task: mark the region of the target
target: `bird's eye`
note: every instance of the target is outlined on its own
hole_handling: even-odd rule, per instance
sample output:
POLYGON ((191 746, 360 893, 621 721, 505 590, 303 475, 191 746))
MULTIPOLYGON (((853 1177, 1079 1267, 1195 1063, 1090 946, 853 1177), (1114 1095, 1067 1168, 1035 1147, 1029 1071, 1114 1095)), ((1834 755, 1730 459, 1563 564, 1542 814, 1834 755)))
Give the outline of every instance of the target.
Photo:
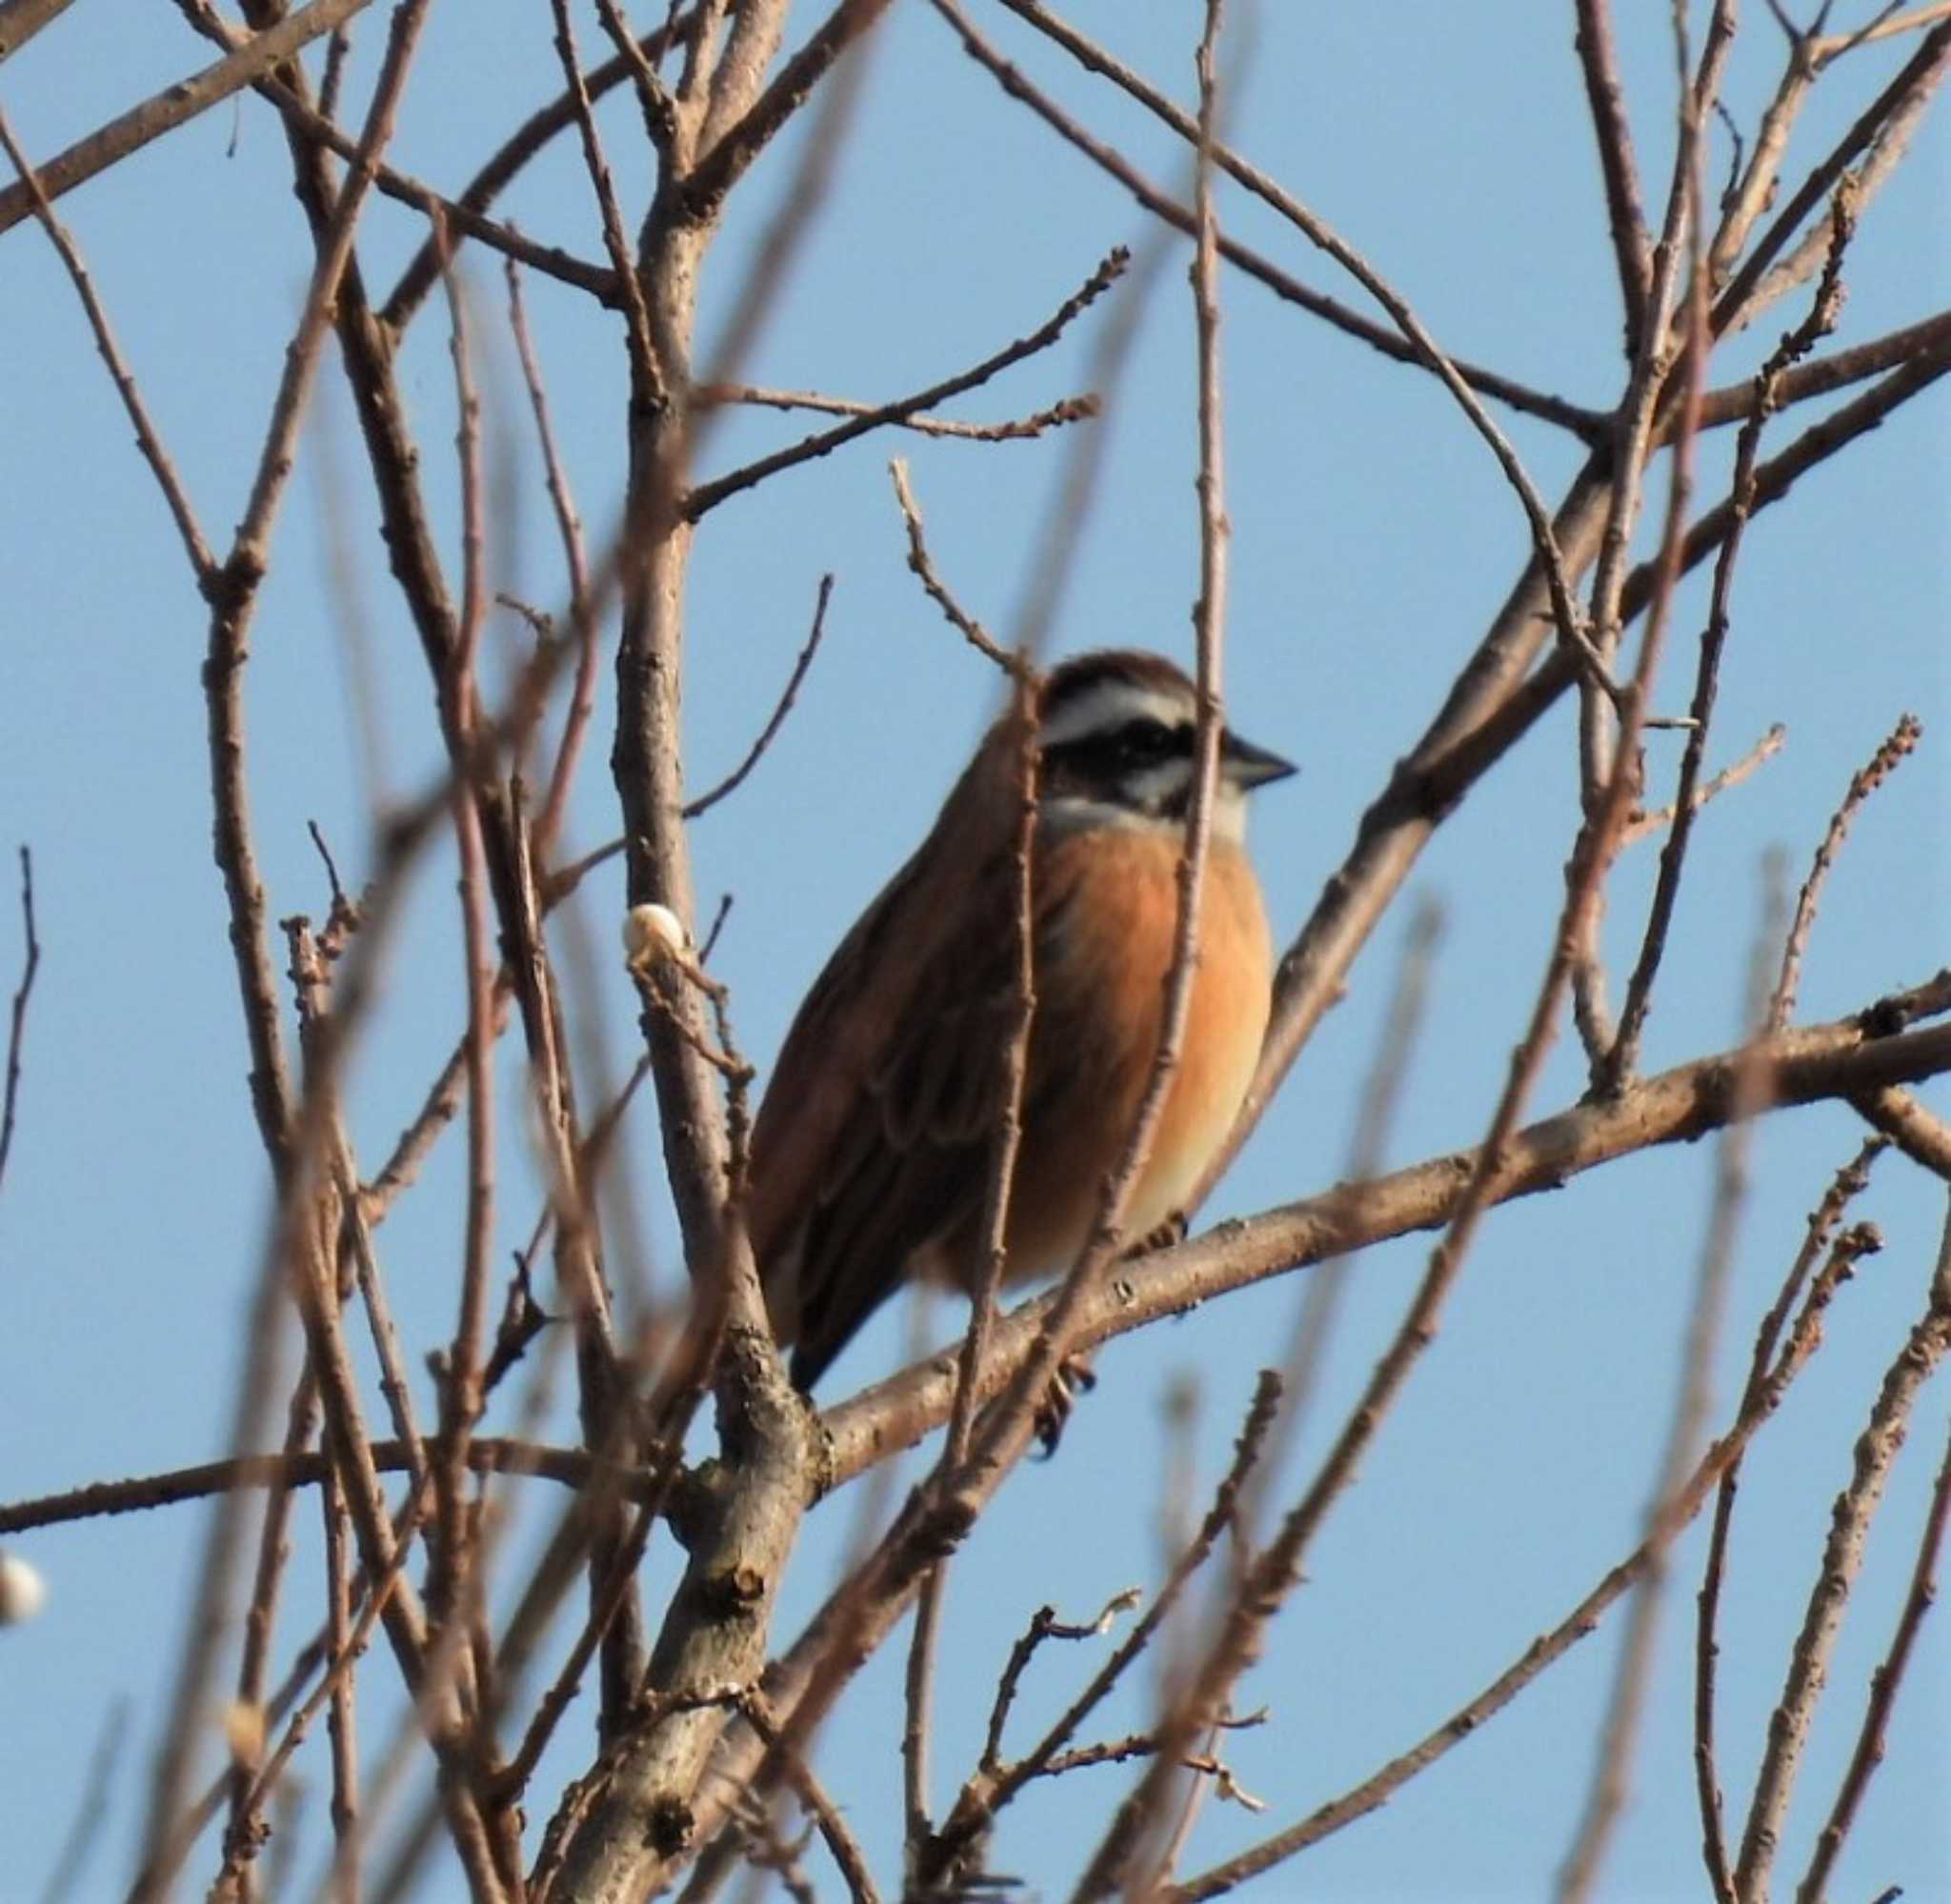
POLYGON ((1175 751, 1177 736, 1174 730, 1155 718, 1140 717, 1124 724, 1117 732, 1118 750, 1127 759, 1137 762, 1160 760, 1175 751))

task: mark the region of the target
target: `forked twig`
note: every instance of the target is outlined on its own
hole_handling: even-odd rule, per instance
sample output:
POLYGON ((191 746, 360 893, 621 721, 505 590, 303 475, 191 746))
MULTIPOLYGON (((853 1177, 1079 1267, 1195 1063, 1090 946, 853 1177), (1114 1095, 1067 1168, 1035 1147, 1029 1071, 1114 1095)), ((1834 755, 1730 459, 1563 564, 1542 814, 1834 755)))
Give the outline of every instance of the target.
MULTIPOLYGON (((1517 1659, 1470 1700, 1377 1772, 1284 1830, 1160 1894, 1160 1904, 1189 1904, 1223 1894, 1284 1862, 1388 1802, 1395 1793, 1469 1738, 1576 1645, 1596 1632, 1602 1616, 1637 1582, 1655 1556, 1651 1543, 1643 1542, 1606 1573, 1554 1627, 1528 1643, 1517 1659)), ((1683 1527, 1699 1513, 1713 1487, 1779 1408, 1784 1393, 1820 1344, 1820 1310, 1807 1307, 1767 1386, 1744 1404, 1727 1432, 1712 1444, 1668 1504, 1674 1529, 1683 1527)))
POLYGON ((1745 1899, 1765 1896, 1785 1814, 1818 1701, 1826 1685, 1830 1657, 1862 1559, 1867 1534, 1920 1391, 1951 1348, 1951 1210, 1947 1218, 1924 1309, 1885 1373, 1865 1428, 1855 1447, 1851 1477, 1834 1504, 1829 1533, 1780 1694, 1766 1730, 1765 1745, 1734 1873, 1735 1894, 1745 1899))
POLYGON ((1841 299, 1840 268, 1855 225, 1851 198, 1840 192, 1833 210, 1830 251, 1820 286, 1803 323, 1784 336, 1755 379, 1753 411, 1740 432, 1729 499, 1729 529, 1715 564, 1707 620, 1701 633, 1689 732, 1679 774, 1672 831, 1664 844, 1640 951, 1631 976, 1617 1033, 1593 1073, 1596 1089, 1613 1090, 1634 1068, 1651 1002, 1653 984, 1662 958, 1696 815, 1705 799, 1697 790, 1710 724, 1718 696, 1720 663, 1731 623, 1730 600, 1736 565, 1756 499, 1758 452, 1764 425, 1774 411, 1781 377, 1833 329, 1841 299))
POLYGON ((1071 323, 1125 274, 1130 254, 1120 246, 1106 255, 1084 282, 1043 325, 999 350, 968 370, 879 408, 862 410, 841 424, 721 475, 693 486, 677 505, 683 518, 694 523, 725 500, 787 469, 823 456, 880 427, 907 424, 912 418, 989 381, 1008 368, 1053 346, 1071 323))
MULTIPOLYGON (((1668 1433, 1646 1514, 1644 1551, 1649 1557, 1633 1591, 1584 1810, 1558 1880, 1557 1896, 1567 1904, 1592 1896, 1609 1842, 1627 1803, 1632 1762, 1649 1692, 1671 1542, 1680 1530, 1670 1507, 1695 1460, 1709 1412, 1712 1373, 1732 1271, 1738 1229, 1747 1198, 1755 1123, 1747 1109, 1758 1097, 1759 1062, 1750 1056, 1739 1062, 1731 1085, 1735 1115, 1720 1138, 1711 1208, 1700 1249, 1686 1342, 1668 1433)), ((1740 1021, 1757 1041, 1765 1036, 1768 992, 1767 967, 1784 909, 1778 855, 1765 858, 1760 911, 1750 952, 1740 1021)))
POLYGON ((1874 1672, 1857 1743, 1806 1872, 1797 1890, 1798 1904, 1818 1904, 1872 1775, 1883 1759, 1885 1732, 1924 1617, 1936 1599, 1936 1569, 1951 1518, 1951 1444, 1947 1444, 1921 1533, 1909 1588, 1886 1653, 1874 1672))
MULTIPOLYGON (((1718 1900, 1733 1904, 1733 1883, 1725 1844, 1720 1788, 1716 1762, 1715 1684, 1720 1649, 1716 1632, 1740 1465, 1739 1456, 1729 1464, 1719 1484, 1698 1605, 1695 1646, 1694 1754, 1707 1874, 1718 1900)), ((1756 1408, 1777 1374, 1776 1348, 1790 1313, 1848 1206, 1866 1187, 1871 1167, 1885 1145, 1873 1138, 1837 1173, 1809 1218, 1805 1234, 1776 1298, 1759 1325, 1740 1406, 1744 1414, 1756 1408)), ((1817 1277, 1807 1309, 1818 1314, 1856 1260, 1877 1247, 1871 1227, 1861 1225, 1834 1243, 1827 1263, 1817 1277)))

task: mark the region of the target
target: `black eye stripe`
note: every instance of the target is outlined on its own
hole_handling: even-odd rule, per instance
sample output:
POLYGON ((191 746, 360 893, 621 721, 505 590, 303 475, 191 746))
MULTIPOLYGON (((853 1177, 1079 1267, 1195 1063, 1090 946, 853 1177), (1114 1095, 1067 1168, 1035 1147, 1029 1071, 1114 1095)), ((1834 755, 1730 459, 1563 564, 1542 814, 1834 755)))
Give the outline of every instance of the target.
POLYGON ((1100 770, 1142 767, 1177 757, 1190 758, 1194 742, 1194 729, 1191 723, 1169 725, 1150 715, 1141 715, 1062 741, 1047 750, 1047 757, 1100 770))

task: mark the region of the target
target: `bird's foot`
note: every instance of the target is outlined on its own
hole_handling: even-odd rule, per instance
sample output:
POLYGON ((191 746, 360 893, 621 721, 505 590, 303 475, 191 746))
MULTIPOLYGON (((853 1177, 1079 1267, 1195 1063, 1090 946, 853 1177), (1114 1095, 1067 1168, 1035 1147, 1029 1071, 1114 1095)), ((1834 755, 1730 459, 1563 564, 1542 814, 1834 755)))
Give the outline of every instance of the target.
POLYGON ((1054 1456, 1078 1395, 1096 1387, 1096 1379, 1087 1352, 1066 1355, 1059 1363, 1035 1416, 1035 1430, 1042 1460, 1054 1456))
POLYGON ((1189 1232, 1189 1220, 1183 1213, 1175 1212, 1122 1253, 1121 1260, 1132 1260, 1160 1250, 1169 1249, 1184 1241, 1189 1232))

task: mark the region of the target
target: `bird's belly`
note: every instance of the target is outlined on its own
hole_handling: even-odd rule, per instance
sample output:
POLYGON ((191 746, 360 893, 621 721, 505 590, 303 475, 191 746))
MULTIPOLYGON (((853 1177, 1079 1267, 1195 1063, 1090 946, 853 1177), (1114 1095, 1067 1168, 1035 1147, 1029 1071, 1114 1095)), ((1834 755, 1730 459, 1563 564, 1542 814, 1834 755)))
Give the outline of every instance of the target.
MULTIPOLYGON (((1038 947, 1037 1003, 1029 1065, 1031 1092, 1012 1193, 1005 1275, 1013 1284, 1065 1271, 1088 1245, 1107 1180, 1125 1152, 1155 1063, 1177 914, 1176 852, 1169 842, 1138 834, 1109 855, 1100 841, 1085 878, 1099 890, 1080 890, 1060 915, 1063 929, 1038 947)), ((1128 1242, 1141 1239, 1183 1208, 1200 1174, 1232 1128, 1253 1074, 1267 1022, 1272 952, 1257 882, 1237 851, 1221 851, 1209 868, 1197 964, 1179 1056, 1145 1163, 1125 1205, 1120 1233, 1128 1242)), ((978 1240, 955 1267, 967 1284, 980 1277, 983 1256, 978 1240)))

